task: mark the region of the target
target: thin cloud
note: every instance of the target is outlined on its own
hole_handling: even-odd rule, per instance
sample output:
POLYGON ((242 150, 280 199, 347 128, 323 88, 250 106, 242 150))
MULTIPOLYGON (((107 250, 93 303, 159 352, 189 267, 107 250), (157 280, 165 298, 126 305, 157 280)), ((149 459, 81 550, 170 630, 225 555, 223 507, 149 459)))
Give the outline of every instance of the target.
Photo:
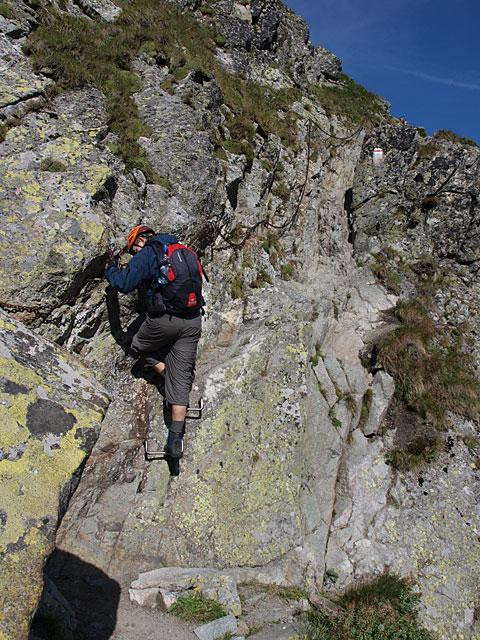
POLYGON ((391 70, 396 71, 433 82, 459 88, 473 90, 480 90, 480 84, 476 83, 469 83, 436 76, 429 74, 396 67, 387 67, 391 70))

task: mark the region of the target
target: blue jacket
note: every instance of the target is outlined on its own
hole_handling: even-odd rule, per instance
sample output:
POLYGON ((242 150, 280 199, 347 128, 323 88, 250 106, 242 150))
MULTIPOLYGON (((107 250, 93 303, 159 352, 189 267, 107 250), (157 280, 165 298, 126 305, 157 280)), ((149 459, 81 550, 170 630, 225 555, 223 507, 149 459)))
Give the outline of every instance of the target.
MULTIPOLYGON (((133 256, 126 267, 122 269, 113 265, 107 268, 105 272, 105 276, 109 283, 114 289, 123 293, 129 293, 135 289, 144 282, 151 283, 146 293, 150 301, 153 297, 154 278, 158 277, 159 273, 157 258, 154 249, 147 244, 133 256)), ((154 239, 164 244, 178 242, 177 237, 171 234, 156 234, 154 239)))

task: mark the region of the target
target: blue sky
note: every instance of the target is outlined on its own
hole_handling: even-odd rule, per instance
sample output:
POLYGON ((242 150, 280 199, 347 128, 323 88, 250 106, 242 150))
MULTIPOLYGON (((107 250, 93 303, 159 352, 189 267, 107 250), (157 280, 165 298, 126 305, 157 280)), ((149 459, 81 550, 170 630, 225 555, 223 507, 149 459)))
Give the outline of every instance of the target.
POLYGON ((342 59, 344 71, 356 81, 390 101, 392 115, 403 116, 414 125, 425 127, 429 134, 441 128, 449 129, 480 142, 480 0, 348 0, 285 0, 289 7, 305 18, 310 28, 311 40, 333 52, 342 59))

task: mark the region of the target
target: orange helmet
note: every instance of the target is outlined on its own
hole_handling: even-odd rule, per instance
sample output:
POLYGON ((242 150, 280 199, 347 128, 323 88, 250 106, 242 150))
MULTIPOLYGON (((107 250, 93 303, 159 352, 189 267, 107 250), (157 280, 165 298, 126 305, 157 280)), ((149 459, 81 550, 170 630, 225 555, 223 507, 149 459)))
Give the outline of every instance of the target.
POLYGON ((140 236, 155 235, 155 232, 150 227, 143 225, 137 225, 130 231, 127 237, 127 247, 130 252, 135 243, 137 238, 140 236))

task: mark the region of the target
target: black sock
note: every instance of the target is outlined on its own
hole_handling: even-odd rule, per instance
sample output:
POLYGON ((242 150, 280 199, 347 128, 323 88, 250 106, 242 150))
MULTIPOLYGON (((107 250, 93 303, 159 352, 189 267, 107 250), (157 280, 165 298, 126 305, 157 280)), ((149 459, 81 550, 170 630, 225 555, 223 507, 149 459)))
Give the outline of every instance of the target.
POLYGON ((179 435, 183 435, 184 429, 184 421, 176 421, 172 420, 169 430, 175 434, 179 435))
POLYGON ((181 458, 183 455, 183 443, 184 421, 172 421, 171 427, 168 432, 168 436, 166 445, 165 450, 168 455, 174 458, 181 458))

